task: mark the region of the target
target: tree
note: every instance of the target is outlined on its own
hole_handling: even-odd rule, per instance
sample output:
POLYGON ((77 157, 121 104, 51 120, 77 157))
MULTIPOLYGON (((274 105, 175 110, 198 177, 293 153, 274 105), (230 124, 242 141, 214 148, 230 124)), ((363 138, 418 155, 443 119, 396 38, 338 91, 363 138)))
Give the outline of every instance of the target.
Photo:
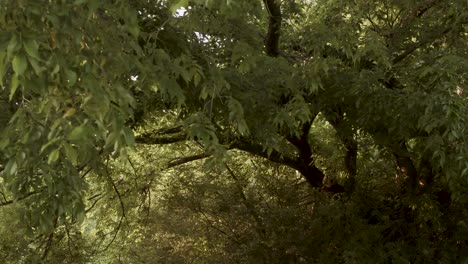
MULTIPOLYGON (((31 234, 48 240, 41 249, 42 258, 47 258, 51 244, 61 228, 82 222, 88 208, 93 208, 105 193, 120 201, 119 229, 126 215, 123 189, 129 176, 120 176, 114 166, 136 151, 161 148, 173 158, 153 165, 153 173, 203 159, 207 169, 221 170, 227 178, 238 173, 229 166, 229 158, 238 157, 237 149, 249 157, 259 157, 299 172, 312 188, 345 197, 343 209, 355 204, 352 216, 368 218, 369 222, 387 223, 386 217, 402 220, 391 227, 406 228, 411 236, 419 233, 418 224, 426 228, 423 238, 433 239, 430 256, 441 259, 443 254, 433 248, 444 249, 449 240, 457 245, 453 249, 457 254, 466 248, 467 239, 454 234, 466 224, 462 219, 466 216, 468 163, 467 128, 468 107, 466 94, 467 60, 467 12, 463 1, 410 0, 352 1, 293 0, 233 1, 51 1, 44 3, 26 1, 5 1, 0 6, 0 78, 1 82, 0 159, 3 193, 2 207, 18 201, 24 206, 31 234), (462 212, 445 225, 437 226, 431 217, 440 220, 450 218, 458 209, 462 212), (384 193, 362 197, 372 187, 384 193), (355 205, 368 199, 370 204, 355 205)), ((389 232, 384 238, 403 249, 407 235, 389 232)), ((331 240, 325 243, 332 254, 334 248, 345 258, 347 245, 331 240)), ((403 258, 413 262, 425 260, 409 253, 403 258)), ((127 190, 135 192, 135 185, 127 190)))

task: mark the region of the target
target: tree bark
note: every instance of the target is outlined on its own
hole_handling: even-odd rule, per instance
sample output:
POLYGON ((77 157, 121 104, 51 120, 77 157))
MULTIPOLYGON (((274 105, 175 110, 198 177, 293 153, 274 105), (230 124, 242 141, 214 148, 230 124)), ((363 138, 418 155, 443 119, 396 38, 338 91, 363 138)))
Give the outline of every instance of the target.
POLYGON ((279 56, 279 47, 280 33, 282 18, 280 0, 263 0, 264 4, 269 16, 269 22, 268 31, 265 40, 265 51, 268 56, 275 57, 279 56))

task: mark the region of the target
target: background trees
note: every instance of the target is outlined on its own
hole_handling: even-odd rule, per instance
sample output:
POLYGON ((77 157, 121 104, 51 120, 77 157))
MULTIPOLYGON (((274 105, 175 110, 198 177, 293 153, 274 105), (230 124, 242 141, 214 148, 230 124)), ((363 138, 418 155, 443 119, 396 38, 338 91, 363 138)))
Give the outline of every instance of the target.
POLYGON ((1 94, 0 139, 1 201, 4 224, 21 231, 0 250, 7 260, 126 262, 237 262, 389 262, 466 261, 467 149, 466 48, 466 4, 461 1, 221 1, 93 1, 5 2, 0 5, 0 60, 1 94), (13 214, 21 214, 22 221, 14 224, 13 214))

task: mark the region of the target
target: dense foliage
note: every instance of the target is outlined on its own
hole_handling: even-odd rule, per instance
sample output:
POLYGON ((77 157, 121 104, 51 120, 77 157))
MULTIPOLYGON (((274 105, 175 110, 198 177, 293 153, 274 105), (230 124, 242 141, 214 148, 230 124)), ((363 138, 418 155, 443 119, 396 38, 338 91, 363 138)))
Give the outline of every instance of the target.
POLYGON ((468 102, 467 90, 468 61, 467 2, 456 0, 262 0, 132 0, 105 0, 47 1, 0 1, 0 257, 5 263, 32 262, 65 263, 464 263, 468 262, 468 102))

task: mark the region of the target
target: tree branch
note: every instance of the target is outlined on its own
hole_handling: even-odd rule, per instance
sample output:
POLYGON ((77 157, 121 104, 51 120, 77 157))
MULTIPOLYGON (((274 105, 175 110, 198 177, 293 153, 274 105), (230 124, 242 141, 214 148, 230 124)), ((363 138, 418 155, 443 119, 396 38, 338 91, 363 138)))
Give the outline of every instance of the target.
POLYGON ((281 5, 279 0, 263 0, 264 4, 269 16, 269 23, 267 35, 265 39, 265 51, 268 56, 275 57, 279 56, 279 45, 280 33, 282 18, 281 9, 281 5))
MULTIPOLYGON (((107 251, 108 248, 112 245, 116 238, 121 228, 123 221, 124 218, 126 218, 125 206, 123 201, 122 196, 111 176, 108 168, 108 164, 106 164, 106 169, 105 167, 106 172, 106 176, 112 187, 118 198, 121 210, 121 214, 122 214, 119 220, 119 222, 117 226, 114 230, 115 231, 113 236, 111 240, 102 251, 103 252, 107 251)), ((109 161, 108 159, 107 162, 109 161)))
POLYGON ((407 191, 412 194, 415 193, 417 186, 418 188, 419 175, 417 170, 409 154, 409 152, 404 141, 402 141, 397 144, 389 145, 396 159, 396 161, 401 173, 403 174, 406 185, 404 191, 407 191))
POLYGON ((300 164, 298 170, 306 179, 313 187, 321 187, 325 174, 315 166, 312 155, 312 150, 309 141, 309 133, 314 117, 311 121, 304 124, 301 129, 301 133, 298 138, 294 137, 289 137, 288 141, 296 147, 299 152, 299 158, 300 164))
POLYGON ((347 182, 346 187, 348 191, 352 191, 354 187, 355 177, 357 173, 357 154, 358 148, 356 140, 355 140, 353 131, 351 126, 345 123, 344 116, 339 110, 331 110, 327 111, 323 111, 326 119, 336 131, 338 137, 341 141, 345 147, 346 153, 344 158, 345 164, 346 169, 349 177, 347 182))
POLYGON ((177 133, 173 135, 164 135, 158 136, 153 133, 145 133, 143 134, 135 137, 135 142, 141 144, 155 145, 160 144, 170 144, 184 141, 188 138, 186 133, 177 133))
POLYGON ((297 170, 301 167, 297 157, 292 157, 274 150, 269 154, 264 149, 264 147, 257 143, 244 139, 245 140, 239 139, 229 145, 229 149, 236 149, 247 152, 253 155, 257 156, 262 157, 270 161, 288 166, 297 170))
POLYGON ((181 165, 189 162, 206 158, 210 156, 212 156, 208 154, 202 153, 203 154, 198 154, 180 158, 178 158, 174 160, 169 161, 165 169, 167 169, 181 165))
POLYGON ((260 236, 264 236, 266 233, 266 229, 264 224, 261 218, 257 213, 254 206, 247 198, 244 191, 244 186, 242 185, 237 177, 227 164, 225 164, 226 168, 229 173, 231 177, 235 182, 239 192, 239 194, 244 204, 254 220, 255 220, 256 226, 257 231, 260 236))
POLYGON ((158 130, 144 133, 135 137, 135 143, 154 145, 161 144, 168 144, 180 142, 187 140, 187 135, 182 125, 178 125, 180 126, 162 128, 158 130))
POLYGON ((42 192, 43 188, 40 189, 40 190, 27 193, 27 194, 17 199, 11 200, 7 200, 3 202, 0 202, 0 207, 3 206, 10 205, 8 204, 13 204, 15 202, 21 201, 30 197, 34 195, 38 194, 42 192))
POLYGON ((400 62, 410 55, 418 49, 423 46, 431 43, 437 39, 443 36, 449 32, 453 29, 453 26, 449 26, 447 27, 439 30, 429 36, 424 40, 418 43, 416 43, 409 45, 408 46, 403 52, 403 53, 397 56, 392 60, 392 64, 396 64, 400 62))

